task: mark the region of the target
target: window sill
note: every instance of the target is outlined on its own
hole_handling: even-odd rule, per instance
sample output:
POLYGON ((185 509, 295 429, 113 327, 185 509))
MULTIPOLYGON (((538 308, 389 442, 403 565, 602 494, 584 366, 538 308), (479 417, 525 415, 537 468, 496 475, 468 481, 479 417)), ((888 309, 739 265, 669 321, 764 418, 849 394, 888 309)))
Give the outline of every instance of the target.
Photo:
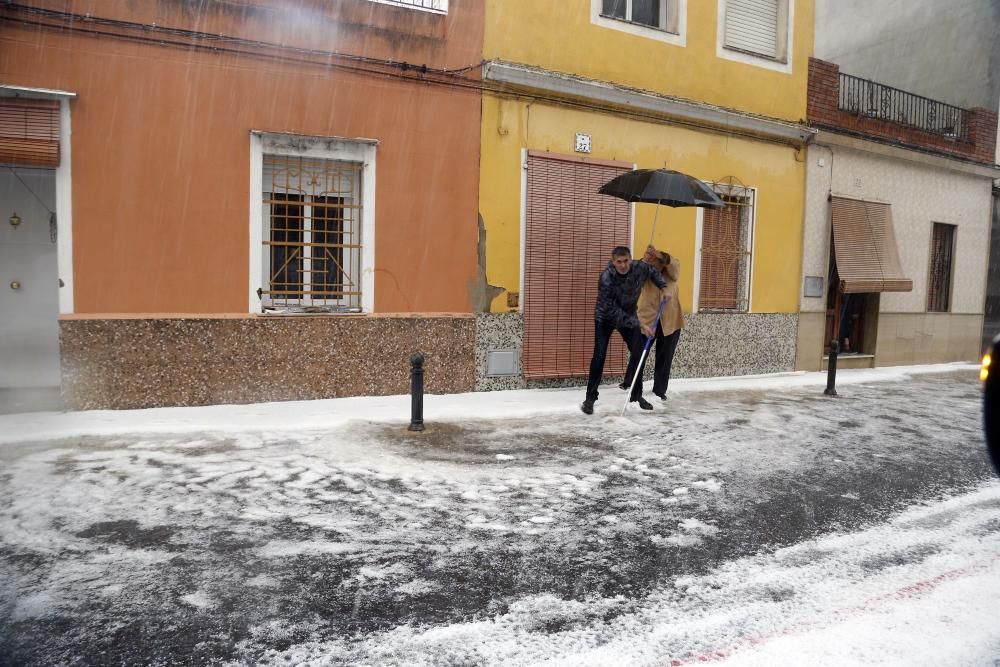
POLYGON ((610 15, 600 14, 599 18, 607 21, 611 21, 635 27, 641 30, 647 30, 654 31, 675 37, 679 37, 679 32, 675 30, 671 30, 639 22, 633 21, 610 15))
POLYGON ((781 57, 771 56, 752 51, 747 50, 725 45, 723 48, 727 51, 762 60, 771 63, 779 65, 788 65, 787 57, 781 57))
POLYGON ((600 3, 596 3, 591 18, 591 24, 603 28, 626 33, 635 36, 680 47, 686 47, 685 28, 685 23, 682 15, 675 32, 665 29, 601 14, 598 9, 600 3))
POLYGON ((728 46, 722 43, 721 38, 717 45, 717 56, 723 59, 786 74, 791 74, 793 69, 791 61, 787 55, 779 58, 728 46))
POLYGON ((325 308, 320 308, 312 309, 308 308, 292 309, 281 309, 265 308, 259 315, 266 317, 284 317, 288 316, 292 317, 303 316, 327 316, 356 315, 365 314, 359 309, 344 309, 340 310, 325 308))
POLYGON ((717 308, 699 308, 696 314, 719 314, 742 315, 750 314, 748 310, 717 308))

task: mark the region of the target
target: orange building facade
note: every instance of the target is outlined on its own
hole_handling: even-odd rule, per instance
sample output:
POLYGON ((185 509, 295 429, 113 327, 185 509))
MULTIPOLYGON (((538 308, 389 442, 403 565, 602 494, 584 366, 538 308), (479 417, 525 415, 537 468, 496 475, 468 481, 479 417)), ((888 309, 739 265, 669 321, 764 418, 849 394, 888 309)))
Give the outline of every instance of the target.
MULTIPOLYGON (((3 162, 18 181, 3 182, 12 204, 25 183, 50 227, 56 276, 34 275, 32 283, 60 285, 30 303, 52 302, 51 323, 44 312, 3 332, 2 353, 13 358, 34 330, 58 327, 60 379, 67 407, 114 408, 298 399, 406 392, 409 355, 419 349, 427 359, 429 392, 465 391, 473 388, 474 313, 485 296, 477 212, 481 95, 478 82, 482 49, 483 5, 472 0, 408 2, 235 0, 224 2, 38 1, 0 5, 0 107, 18 120, 24 104, 58 105, 58 126, 45 136, 8 137, 3 162), (58 141, 58 164, 43 165, 15 149, 30 141, 58 141)), ((35 252, 14 243, 27 238, 27 221, 1 238, 12 255, 35 252)), ((13 385, 32 382, 27 372, 0 380, 13 385)), ((9 297, 1 306, 15 316, 20 306, 9 297)))

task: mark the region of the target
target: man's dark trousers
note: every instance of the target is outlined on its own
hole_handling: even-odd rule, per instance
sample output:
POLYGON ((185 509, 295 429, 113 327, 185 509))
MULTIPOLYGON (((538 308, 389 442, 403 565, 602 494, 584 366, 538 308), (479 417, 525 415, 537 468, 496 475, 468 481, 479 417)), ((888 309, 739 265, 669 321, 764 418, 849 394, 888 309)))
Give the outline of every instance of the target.
MULTIPOLYGON (((646 339, 637 327, 620 327, 597 320, 595 324, 595 347, 589 371, 589 376, 586 397, 587 401, 596 401, 599 395, 598 388, 603 376, 607 350, 613 332, 617 329, 630 351, 630 356, 626 373, 626 377, 633 375, 638 364, 639 358, 642 354, 646 339)), ((639 377, 631 394, 630 400, 636 400, 642 395, 642 381, 639 377)))

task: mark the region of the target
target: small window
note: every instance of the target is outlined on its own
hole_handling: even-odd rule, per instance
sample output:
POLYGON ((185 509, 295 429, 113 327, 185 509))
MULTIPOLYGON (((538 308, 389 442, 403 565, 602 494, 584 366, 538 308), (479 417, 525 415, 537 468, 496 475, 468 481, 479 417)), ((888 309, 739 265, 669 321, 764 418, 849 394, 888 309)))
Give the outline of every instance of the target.
POLYGON ((393 5, 437 13, 447 14, 448 10, 448 0, 370 0, 377 3, 393 5))
POLYGON ((377 140, 262 132, 250 131, 249 246, 249 311, 270 314, 361 312, 375 312, 374 248, 377 140))
POLYGON ((953 267, 955 231, 957 226, 941 223, 933 223, 931 240, 927 308, 928 312, 949 312, 951 304, 951 294, 953 267))
POLYGON ((724 186, 715 188, 727 205, 722 209, 704 209, 701 230, 699 291, 698 300, 699 310, 749 311, 751 252, 752 247, 754 198, 752 188, 724 186))
POLYGON ((262 239, 266 259, 261 300, 264 309, 315 311, 361 311, 361 199, 360 194, 362 165, 354 162, 265 154, 263 158, 263 179, 262 220, 265 227, 262 239))
POLYGON ((675 34, 678 34, 678 8, 679 0, 601 0, 601 18, 616 19, 675 34))
POLYGON ((787 55, 789 12, 789 0, 724 0, 724 35, 723 44, 726 49, 745 53, 781 62, 787 62, 787 55))

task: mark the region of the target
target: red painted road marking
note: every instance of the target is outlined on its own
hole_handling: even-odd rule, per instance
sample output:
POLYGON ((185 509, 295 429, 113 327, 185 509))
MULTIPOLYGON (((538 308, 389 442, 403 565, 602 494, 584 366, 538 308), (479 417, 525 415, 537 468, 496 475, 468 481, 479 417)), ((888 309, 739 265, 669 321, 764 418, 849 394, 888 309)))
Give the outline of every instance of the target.
POLYGON ((1000 559, 1000 554, 989 559, 943 573, 932 578, 907 585, 895 591, 877 596, 860 603, 832 613, 820 618, 803 620, 780 631, 769 635, 746 636, 727 648, 710 650, 697 655, 682 659, 672 659, 666 664, 671 667, 720 661, 728 658, 737 652, 756 646, 777 638, 798 633, 804 630, 828 627, 848 616, 858 616, 872 611, 875 606, 888 601, 895 600, 911 599, 931 592, 942 583, 958 579, 973 573, 988 569, 1000 559))

